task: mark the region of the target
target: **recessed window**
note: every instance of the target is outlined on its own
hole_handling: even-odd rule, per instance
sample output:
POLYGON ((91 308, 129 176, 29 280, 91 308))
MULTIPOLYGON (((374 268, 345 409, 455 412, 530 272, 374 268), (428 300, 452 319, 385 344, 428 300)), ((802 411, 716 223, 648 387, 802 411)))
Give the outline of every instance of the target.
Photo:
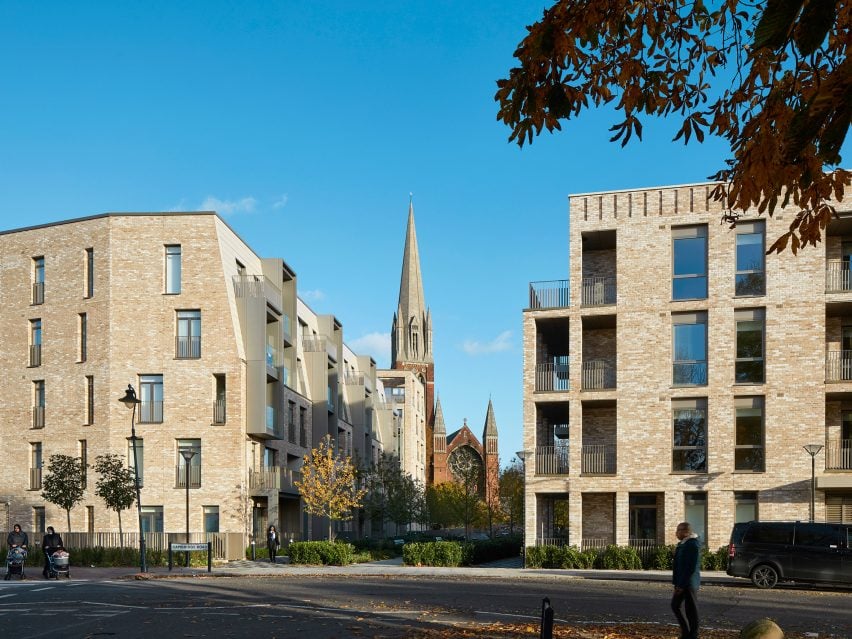
POLYGON ((204 533, 219 533, 219 506, 203 506, 203 517, 204 533))
POLYGON ((747 491, 739 492, 734 492, 735 512, 735 523, 758 521, 758 501, 757 492, 753 491, 747 491))
POLYGON ((32 428, 43 428, 45 424, 45 409, 46 401, 45 380, 33 380, 33 405, 32 428))
POLYGON ((735 313, 736 329, 736 347, 735 382, 739 384, 762 384, 764 380, 764 330, 765 326, 764 309, 737 309, 735 313))
POLYGON ((138 418, 139 423, 161 423, 163 420, 163 375, 143 375, 139 377, 140 395, 140 400, 138 418))
POLYGON ((764 472, 765 468, 764 441, 764 402, 763 397, 736 397, 735 402, 735 470, 750 472, 764 472))
POLYGON ((29 362, 29 367, 37 367, 41 365, 42 357, 42 323, 41 319, 32 319, 30 322, 30 333, 29 362))
POLYGON ((87 248, 85 251, 85 298, 91 298, 94 294, 94 259, 93 248, 87 248))
POLYGON ((165 294, 179 294, 181 291, 182 262, 181 245, 165 245, 165 294))
POLYGON ((95 404, 94 395, 94 377, 90 375, 85 377, 86 383, 85 393, 86 401, 86 419, 85 424, 90 425, 94 424, 94 408, 95 404))
POLYGON ((79 343, 78 362, 85 362, 87 358, 87 313, 80 313, 78 316, 78 331, 79 343))
POLYGON ((79 450, 79 458, 81 463, 82 475, 82 479, 81 484, 83 489, 86 489, 87 485, 88 454, 87 440, 83 439, 78 440, 79 450))
POLYGON ((672 253, 673 257, 672 272, 672 300, 703 299, 707 298, 707 225, 700 226, 678 227, 672 229, 672 253))
POLYGON ((177 312, 176 358, 181 359, 195 359, 200 358, 201 334, 201 310, 181 310, 177 312))
POLYGON ((222 424, 226 423, 227 410, 226 409, 226 378, 225 374, 214 374, 214 395, 215 393, 213 420, 213 424, 222 424))
POLYGON ((42 486, 43 451, 41 442, 32 442, 30 445, 30 490, 40 490, 42 486))
POLYGON ((197 488, 201 486, 201 439, 180 439, 176 441, 176 482, 175 486, 179 488, 186 488, 188 480, 190 488, 197 488), (187 463, 187 456, 189 456, 189 460, 187 463))
POLYGON ((673 331, 673 384, 677 386, 691 386, 706 385, 708 377, 707 348, 707 313, 680 313, 672 315, 673 331))
POLYGON ((739 223, 736 228, 736 261, 735 292, 736 296, 759 296, 765 294, 765 230, 763 221, 739 223))
POLYGON ((691 525, 693 532, 698 535, 699 544, 706 547, 707 543, 707 538, 706 534, 707 526, 707 493, 685 493, 684 498, 684 511, 685 521, 688 521, 691 525))
POLYGON ((45 266, 45 259, 43 256, 33 257, 33 263, 32 304, 36 305, 44 303, 45 266))
POLYGON ((164 532, 163 507, 161 506, 141 506, 141 520, 143 532, 147 533, 152 532, 160 533, 164 532))
POLYGON ((682 472, 703 473, 707 472, 707 403, 705 398, 672 400, 673 427, 672 468, 674 472, 682 472))

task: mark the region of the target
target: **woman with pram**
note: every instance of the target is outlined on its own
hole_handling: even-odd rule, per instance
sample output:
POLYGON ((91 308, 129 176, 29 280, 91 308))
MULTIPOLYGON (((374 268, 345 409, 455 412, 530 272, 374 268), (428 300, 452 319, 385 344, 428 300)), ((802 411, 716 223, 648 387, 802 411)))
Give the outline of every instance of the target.
POLYGON ((3 580, 9 580, 13 574, 18 574, 22 580, 24 577, 24 565, 28 544, 28 537, 19 524, 15 524, 12 531, 7 535, 7 544, 6 573, 3 580))
POLYGON ((43 575, 45 578, 49 578, 50 565, 50 556, 58 550, 63 550, 63 543, 60 535, 56 532, 52 526, 48 526, 46 530, 47 532, 43 538, 42 544, 42 548, 44 555, 44 562, 43 575))
POLYGON ((12 531, 7 535, 7 546, 10 548, 19 547, 26 551, 28 547, 28 537, 26 533, 22 531, 20 524, 15 524, 12 531))

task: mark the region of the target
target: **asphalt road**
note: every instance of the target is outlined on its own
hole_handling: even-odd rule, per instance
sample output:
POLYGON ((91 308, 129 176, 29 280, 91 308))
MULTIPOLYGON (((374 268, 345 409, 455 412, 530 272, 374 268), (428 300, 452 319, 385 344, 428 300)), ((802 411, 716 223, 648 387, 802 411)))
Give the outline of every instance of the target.
MULTIPOLYGON (((285 577, 227 577, 136 580, 0 582, 0 636, 13 638, 176 637, 297 637, 301 639, 322 639, 352 637, 405 637, 412 627, 435 627, 454 622, 536 622, 543 597, 549 596, 559 622, 654 622, 670 626, 673 621, 668 605, 671 587, 663 583, 574 579, 522 581, 489 579, 404 577, 289 576, 285 577)), ((852 593, 849 589, 823 590, 789 587, 764 592, 750 587, 710 585, 701 589, 700 604, 704 625, 720 628, 738 628, 756 617, 773 616, 788 631, 820 633, 814 636, 852 638, 852 593)))

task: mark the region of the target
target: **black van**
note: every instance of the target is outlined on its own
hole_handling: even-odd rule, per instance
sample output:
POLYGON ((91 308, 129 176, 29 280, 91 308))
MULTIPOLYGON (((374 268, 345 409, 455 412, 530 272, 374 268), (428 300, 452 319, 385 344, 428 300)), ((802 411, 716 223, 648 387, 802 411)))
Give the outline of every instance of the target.
POLYGON ((774 587, 781 580, 852 584, 852 524, 793 522, 770 522, 753 521, 734 524, 729 545, 727 575, 750 578, 756 587, 765 589, 774 587))

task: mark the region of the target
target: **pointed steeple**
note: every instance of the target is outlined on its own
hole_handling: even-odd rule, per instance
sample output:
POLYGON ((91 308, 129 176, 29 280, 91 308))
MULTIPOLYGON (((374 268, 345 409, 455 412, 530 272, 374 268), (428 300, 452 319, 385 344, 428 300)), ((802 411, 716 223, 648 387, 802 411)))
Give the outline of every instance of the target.
POLYGON ((402 362, 432 363, 432 341, 431 314, 426 305, 423 289, 418 247, 416 235, 412 197, 410 200, 397 311, 395 315, 392 331, 392 362, 394 367, 402 362))
POLYGON ((486 455, 497 455, 498 451, 498 433, 491 398, 489 400, 483 433, 483 445, 485 449, 486 455))
POLYGON ((435 435, 441 434, 442 435, 446 435, 446 429, 441 405, 439 396, 436 401, 435 409, 434 430, 435 435))

